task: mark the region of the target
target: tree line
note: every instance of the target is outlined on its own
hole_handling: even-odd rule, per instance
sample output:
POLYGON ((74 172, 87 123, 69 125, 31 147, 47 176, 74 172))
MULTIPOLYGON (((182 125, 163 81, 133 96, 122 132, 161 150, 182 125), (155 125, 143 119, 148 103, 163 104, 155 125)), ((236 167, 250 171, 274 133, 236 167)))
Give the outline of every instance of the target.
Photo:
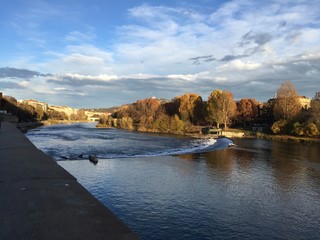
POLYGON ((252 98, 249 99, 245 98, 236 102, 233 95, 230 91, 215 89, 209 96, 207 100, 203 100, 199 94, 193 93, 187 93, 183 95, 175 97, 170 101, 156 98, 151 98, 139 100, 134 103, 127 105, 121 107, 109 116, 100 118, 98 126, 114 127, 132 130, 168 133, 189 133, 199 132, 201 127, 208 126, 226 129, 230 127, 234 128, 251 129, 255 126, 262 126, 262 129, 267 133, 296 135, 301 136, 319 136, 320 124, 320 101, 317 99, 312 99, 310 108, 303 107, 300 102, 300 96, 295 87, 290 81, 285 81, 277 91, 277 97, 263 104, 252 98))

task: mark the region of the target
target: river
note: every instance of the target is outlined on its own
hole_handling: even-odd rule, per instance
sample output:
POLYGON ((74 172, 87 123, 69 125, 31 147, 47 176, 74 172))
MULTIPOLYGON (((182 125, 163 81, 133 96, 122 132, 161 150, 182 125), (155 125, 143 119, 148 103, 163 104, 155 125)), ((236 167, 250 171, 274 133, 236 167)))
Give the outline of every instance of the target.
POLYGON ((57 160, 59 164, 77 178, 79 182, 112 211, 143 239, 320 239, 320 146, 316 144, 288 143, 257 139, 234 139, 235 147, 227 147, 232 140, 222 138, 217 140, 199 139, 192 139, 180 136, 150 134, 131 132, 115 129, 98 129, 89 123, 48 126, 29 131, 26 135, 37 147, 57 160), (95 166, 86 159, 89 154, 98 155, 99 161, 95 166))

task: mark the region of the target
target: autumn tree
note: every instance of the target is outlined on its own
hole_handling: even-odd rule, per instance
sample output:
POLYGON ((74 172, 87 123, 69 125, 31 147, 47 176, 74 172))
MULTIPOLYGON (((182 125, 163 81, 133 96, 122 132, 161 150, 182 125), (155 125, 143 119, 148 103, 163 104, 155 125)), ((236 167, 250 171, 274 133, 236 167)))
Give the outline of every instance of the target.
POLYGON ((222 117, 224 125, 224 128, 227 129, 227 126, 231 118, 235 115, 236 111, 236 104, 232 93, 228 91, 223 91, 219 98, 219 102, 218 103, 220 107, 220 110, 222 117))
POLYGON ((208 99, 207 107, 208 113, 208 119, 216 123, 218 128, 222 122, 224 124, 224 128, 227 129, 228 124, 231 118, 235 115, 236 111, 236 104, 234 100, 233 95, 231 92, 227 91, 215 90, 210 95, 208 99))
POLYGON ((134 125, 138 127, 138 130, 140 130, 144 131, 149 129, 152 128, 152 125, 155 120, 157 113, 157 111, 161 104, 161 100, 153 98, 147 98, 149 99, 139 100, 132 104, 121 107, 118 111, 113 114, 113 117, 118 119, 117 124, 119 127, 124 126, 129 126, 130 124, 134 125), (123 119, 123 121, 119 120, 123 119))
POLYGON ((310 114, 310 121, 314 123, 320 131, 320 100, 316 99, 314 99, 311 101, 310 114))
POLYGON ((86 115, 84 110, 82 109, 81 109, 77 112, 76 116, 77 120, 87 120, 87 115, 86 115))
POLYGON ((102 114, 99 118, 99 124, 102 125, 107 125, 107 118, 105 114, 102 114))
POLYGON ((188 93, 190 94, 185 94, 176 99, 176 101, 179 101, 179 107, 178 109, 181 120, 191 122, 192 124, 196 124, 201 120, 203 112, 203 102, 201 96, 197 94, 193 93, 188 93))
POLYGON ((206 108, 207 112, 206 116, 206 120, 213 125, 214 123, 218 129, 223 122, 222 116, 223 115, 219 114, 219 109, 218 100, 220 97, 222 93, 222 91, 218 89, 216 89, 209 95, 206 108))
POLYGON ((19 119, 19 121, 33 121, 35 120, 33 115, 34 113, 34 108, 26 104, 19 104, 15 98, 7 96, 4 96, 2 100, 1 101, 1 105, 2 109, 18 117, 19 119))
POLYGON ((56 111, 51 109, 51 111, 50 109, 47 113, 48 115, 48 119, 57 120, 67 120, 69 119, 66 113, 64 112, 56 111))
POLYGON ((274 107, 274 114, 277 120, 281 119, 287 121, 294 119, 300 113, 301 109, 301 105, 299 101, 299 95, 294 85, 289 81, 285 81, 278 90, 277 92, 277 96, 274 107))
POLYGON ((237 119, 244 125, 247 123, 251 122, 258 117, 258 103, 255 99, 251 98, 253 99, 241 99, 237 104, 237 115, 238 113, 237 119))
POLYGON ((274 110, 275 101, 274 99, 270 99, 265 103, 264 103, 260 109, 259 117, 262 122, 265 123, 269 124, 271 125, 274 121, 274 113, 273 108, 274 110))
POLYGON ((40 106, 36 106, 34 109, 34 118, 38 121, 40 121, 44 119, 45 117, 45 113, 42 107, 40 106))
POLYGON ((172 101, 166 102, 162 105, 164 112, 170 116, 179 115, 180 98, 181 97, 176 97, 171 100, 172 101))

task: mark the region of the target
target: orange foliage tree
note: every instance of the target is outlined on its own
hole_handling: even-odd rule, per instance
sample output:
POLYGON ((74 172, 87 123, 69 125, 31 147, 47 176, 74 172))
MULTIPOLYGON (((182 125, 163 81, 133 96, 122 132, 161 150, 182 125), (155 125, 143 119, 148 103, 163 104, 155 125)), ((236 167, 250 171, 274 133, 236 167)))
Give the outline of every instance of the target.
POLYGON ((241 122, 244 125, 251 122, 258 117, 258 102, 254 99, 244 99, 246 98, 242 99, 237 103, 237 120, 241 122))

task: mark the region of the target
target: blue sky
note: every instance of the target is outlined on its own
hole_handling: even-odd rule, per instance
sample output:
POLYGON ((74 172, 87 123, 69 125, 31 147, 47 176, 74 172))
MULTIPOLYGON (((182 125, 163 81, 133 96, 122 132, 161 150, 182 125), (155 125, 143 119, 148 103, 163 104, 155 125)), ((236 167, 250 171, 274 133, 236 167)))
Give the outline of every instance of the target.
POLYGON ((212 0, 184 1, 159 1, 51 0, 11 0, 1 2, 0 13, 0 92, 21 99, 34 99, 52 104, 67 105, 74 107, 105 107, 119 105, 154 96, 171 99, 175 96, 191 92, 199 93, 205 100, 214 89, 230 90, 236 99, 253 97, 260 101, 265 101, 274 96, 275 92, 285 80, 291 80, 301 95, 313 97, 316 91, 320 91, 320 0, 291 0, 250 1, 244 0, 216 1, 212 0))

